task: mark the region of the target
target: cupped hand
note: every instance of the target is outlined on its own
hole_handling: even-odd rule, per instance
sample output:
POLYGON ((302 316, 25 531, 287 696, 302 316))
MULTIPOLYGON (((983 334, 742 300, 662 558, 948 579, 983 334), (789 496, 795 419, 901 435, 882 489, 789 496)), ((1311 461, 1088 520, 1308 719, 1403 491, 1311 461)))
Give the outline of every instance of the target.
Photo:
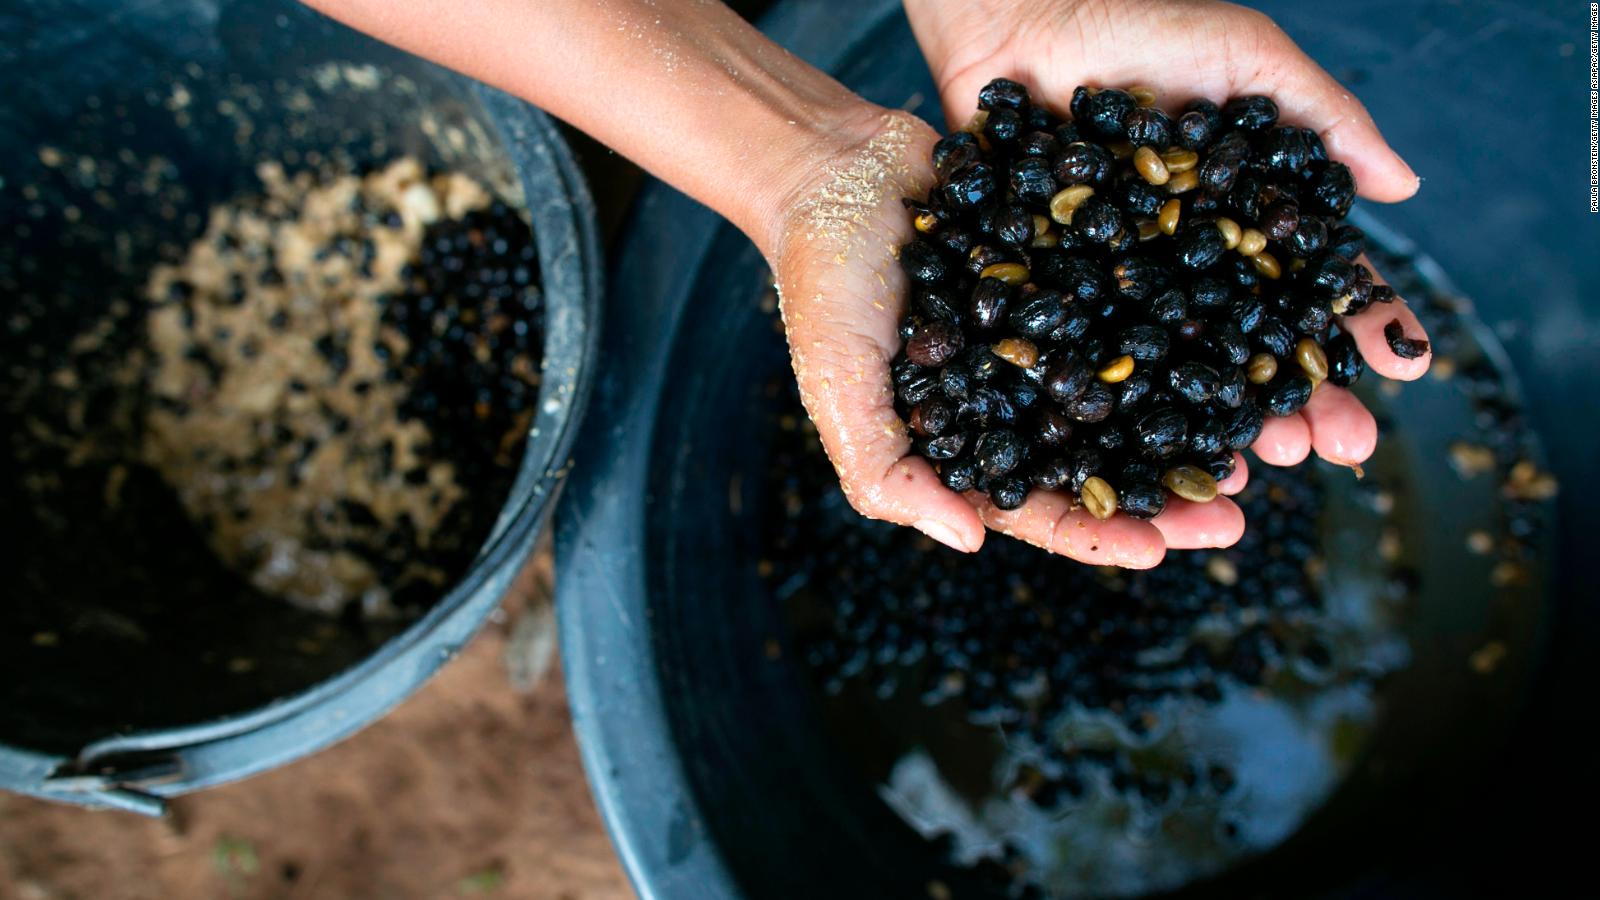
MULTIPOLYGON (((894 408, 888 366, 901 344, 897 329, 909 289, 895 251, 914 236, 902 197, 925 197, 933 180, 929 156, 937 135, 928 125, 905 113, 875 113, 862 124, 818 176, 801 187, 774 246, 783 315, 800 392, 853 506, 864 515, 914 527, 945 544, 968 552, 980 548, 987 527, 1087 563, 1143 568, 1158 564, 1167 550, 1228 546, 1246 527, 1239 507, 1224 496, 1203 505, 1172 497, 1162 514, 1147 522, 1119 514, 1100 522, 1063 494, 1035 491, 1019 509, 1002 512, 976 491, 962 497, 944 487, 929 462, 911 453, 910 435, 894 408)), ((1010 77, 1029 85, 1037 101, 1064 110, 1075 85, 1150 85, 1169 109, 1197 96, 1219 101, 1242 94, 1269 94, 1279 101, 1283 120, 1319 131, 1332 156, 1351 166, 1365 198, 1397 201, 1414 194, 1418 180, 1384 142, 1363 107, 1262 15, 1227 4, 1204 2, 1009 2, 945 3, 908 0, 907 10, 934 73, 950 122, 961 123, 976 109, 977 89, 994 77, 1010 77)), ((1288 465, 1312 453, 1348 466, 1363 462, 1376 446, 1376 423, 1351 393, 1323 382, 1300 414, 1270 420, 1251 450, 1266 463, 1288 465)), ((1423 337, 1420 325, 1401 301, 1375 306, 1342 322, 1375 372, 1408 381, 1425 373, 1429 358, 1403 359, 1390 352, 1382 333, 1385 322, 1399 317, 1409 337, 1423 337)), ((1241 457, 1234 475, 1219 485, 1224 495, 1240 491, 1249 475, 1241 457)))

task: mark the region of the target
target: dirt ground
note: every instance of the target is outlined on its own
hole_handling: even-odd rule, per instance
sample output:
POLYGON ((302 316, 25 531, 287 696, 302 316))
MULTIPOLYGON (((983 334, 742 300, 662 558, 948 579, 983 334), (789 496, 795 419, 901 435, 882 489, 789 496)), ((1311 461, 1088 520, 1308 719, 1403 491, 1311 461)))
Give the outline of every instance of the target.
MULTIPOLYGON (((0 793, 0 900, 139 900, 165 898, 328 900, 477 897, 582 900, 630 897, 631 890, 610 847, 583 777, 557 665, 529 685, 527 627, 513 629, 521 611, 492 623, 441 674, 395 712, 342 744, 282 769, 175 801, 167 820, 148 820, 129 813, 86 811, 0 793)), ((544 671, 548 653, 535 649, 532 668, 544 671)))

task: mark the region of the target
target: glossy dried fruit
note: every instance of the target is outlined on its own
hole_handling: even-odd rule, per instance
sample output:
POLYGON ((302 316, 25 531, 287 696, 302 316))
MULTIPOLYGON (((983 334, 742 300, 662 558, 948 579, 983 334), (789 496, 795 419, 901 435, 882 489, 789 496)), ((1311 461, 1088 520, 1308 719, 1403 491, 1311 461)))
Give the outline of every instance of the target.
POLYGON ((1124 482, 1118 491, 1118 506, 1129 516, 1139 519, 1150 519, 1160 514, 1164 509, 1166 502, 1166 492, 1160 484, 1152 481, 1124 482))
POLYGON ((1291 415, 1301 410, 1310 399, 1314 386, 1310 379, 1303 374, 1295 373, 1279 381, 1270 388, 1263 400, 1263 411, 1270 416, 1281 417, 1291 415))
POLYGON ((1329 341, 1325 348, 1328 364, 1328 381, 1341 387, 1349 387, 1358 381, 1365 370, 1364 360, 1352 337, 1348 334, 1341 333, 1329 341))
POLYGON ((959 328, 949 322, 933 321, 924 324, 907 340, 905 351, 907 359, 920 366, 933 367, 941 366, 964 347, 964 336, 959 328))

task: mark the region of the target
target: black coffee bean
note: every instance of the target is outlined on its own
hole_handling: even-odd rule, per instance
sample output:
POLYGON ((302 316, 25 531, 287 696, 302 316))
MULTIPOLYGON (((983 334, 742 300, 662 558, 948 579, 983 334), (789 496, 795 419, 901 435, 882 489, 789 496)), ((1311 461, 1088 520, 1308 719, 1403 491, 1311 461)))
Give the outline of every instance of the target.
POLYGON ((1032 408, 1038 400, 1039 390, 1032 384, 1024 380, 1012 384, 1007 392, 1007 396, 1015 409, 1026 410, 1032 408))
POLYGON ((979 438, 975 448, 975 460, 983 473, 995 477, 1005 475, 1022 463, 1025 454, 1023 442, 1013 431, 1003 429, 988 432, 979 438))
POLYGON ((1300 216, 1298 206, 1292 201, 1279 201, 1266 208, 1261 217, 1261 230, 1270 240, 1283 241, 1289 238, 1298 227, 1300 216))
POLYGON ((906 358, 917 365, 933 367, 941 366, 961 350, 964 344, 964 336, 959 328, 948 322, 932 321, 923 324, 907 339, 905 351, 906 358))
POLYGON ((1114 426, 1108 425, 1099 431, 1095 438, 1097 444, 1102 450, 1115 451, 1122 449, 1126 443, 1126 436, 1122 431, 1114 426))
POLYGON ((1054 361, 1047 372, 1044 385, 1046 391, 1056 402, 1064 404, 1077 400, 1089 387, 1095 378, 1094 370, 1085 360, 1074 355, 1069 355, 1059 360, 1054 361))
POLYGON ((1086 128, 1095 136, 1103 140, 1112 141, 1124 139, 1124 121, 1127 115, 1138 107, 1132 95, 1125 91, 1117 89, 1102 89, 1087 99, 1086 118, 1076 121, 1080 129, 1086 128))
POLYGON ((980 149, 975 136, 967 132, 957 132, 941 138, 935 145, 932 154, 932 159, 936 172, 940 178, 948 178, 950 174, 959 171, 980 160, 980 149))
POLYGON ((1347 293, 1356 277, 1354 264, 1332 253, 1327 253, 1311 260, 1296 280, 1301 283, 1309 283, 1319 292, 1318 296, 1329 298, 1340 296, 1347 293))
POLYGON ((1152 376, 1147 372, 1136 372, 1117 385, 1117 411, 1125 414, 1137 409, 1139 405, 1150 393, 1152 389, 1152 376))
POLYGON ((1231 189, 1250 153, 1248 141, 1241 132, 1230 132, 1212 146, 1211 150, 1199 166, 1199 182, 1206 190, 1226 195, 1231 189))
POLYGON ((1332 320, 1332 314, 1330 308, 1324 301, 1314 300, 1304 304, 1299 310, 1295 322, 1295 328, 1304 335, 1318 335, 1327 329, 1332 320))
POLYGON ((1315 132, 1292 126, 1279 126, 1268 130, 1260 137, 1259 152, 1265 168, 1287 175, 1297 175, 1306 169, 1313 160, 1311 145, 1307 136, 1315 137, 1315 132))
POLYGON ((971 396, 962 406, 959 416, 970 421, 980 429, 1009 428, 1015 424, 1017 418, 1015 409, 1009 397, 1004 393, 994 388, 986 386, 973 391, 971 396))
POLYGON ((999 108, 1008 108, 1019 112, 1030 106, 1030 97, 1027 88, 1014 80, 1003 78, 995 78, 980 89, 978 96, 978 108, 984 110, 993 110, 999 108))
POLYGON ((1291 256, 1302 259, 1309 259, 1322 251, 1328 244, 1328 231, 1324 221, 1318 216, 1302 215, 1295 230, 1284 243, 1291 256))
POLYGON ((1046 206, 1056 190, 1055 182, 1052 176, 1051 165, 1045 158, 1027 157, 1016 162, 1011 170, 1010 181, 1013 193, 1018 201, 1041 208, 1046 206))
POLYGON ((1089 260, 1076 257, 1058 257, 1061 261, 1050 267, 1053 283, 1069 297, 1080 302, 1092 304, 1099 300, 1107 291, 1107 279, 1097 265, 1089 260))
POLYGON ((900 264, 913 283, 929 286, 936 286, 946 279, 949 273, 949 267, 944 258, 937 249, 922 241, 918 240, 904 245, 900 253, 900 264))
POLYGON ((1177 142, 1186 149, 1198 151, 1205 149, 1210 143, 1216 132, 1211 119, 1203 112, 1191 110, 1180 116, 1176 124, 1177 142))
POLYGON ((1234 473, 1237 461, 1231 451, 1225 451, 1219 455, 1207 459, 1203 467, 1212 478, 1219 482, 1224 481, 1234 473))
POLYGON ((1033 234, 1032 214, 1020 203, 1012 203, 986 208, 980 216, 980 229, 990 234, 1005 247, 1020 248, 1032 238, 1033 234))
POLYGON ((1249 131, 1262 131, 1274 125, 1278 118, 1278 106, 1270 97, 1256 95, 1232 98, 1222 107, 1221 116, 1223 123, 1227 127, 1249 131))
POLYGON ((1168 328, 1174 327, 1188 317, 1188 304, 1182 290, 1176 287, 1171 287, 1155 295, 1150 301, 1149 314, 1155 321, 1168 328))
POLYGON ((1247 449, 1259 436, 1264 425, 1263 412, 1253 403, 1247 402, 1234 412, 1224 428, 1228 446, 1231 450, 1240 451, 1247 449))
POLYGON ((1075 493, 1081 492, 1084 481, 1093 476, 1099 474, 1103 464, 1102 457, 1098 450, 1088 447, 1081 447, 1073 452, 1068 461, 1070 474, 1067 487, 1075 493))
POLYGON ((991 330, 998 326, 1006 312, 1011 291, 1011 286, 998 278, 981 278, 973 290, 970 309, 973 325, 980 330, 991 330))
POLYGON ((1166 268, 1152 259, 1142 256, 1131 256, 1116 263, 1112 270, 1114 288, 1121 296, 1136 300, 1140 300, 1165 287, 1168 281, 1168 276, 1166 268))
POLYGON ((1153 409, 1139 418, 1134 425, 1134 436, 1140 448, 1145 452, 1158 459, 1169 459, 1183 449, 1188 437, 1188 423, 1182 413, 1171 407, 1153 409))
POLYGON ((1291 374, 1270 385, 1263 399, 1263 411, 1268 415, 1279 417, 1291 415, 1301 410, 1309 400, 1313 391, 1313 384, 1304 374, 1291 374))
POLYGON ((1348 261, 1354 262, 1366 249, 1365 233, 1355 225, 1343 224, 1334 229, 1328 236, 1327 249, 1332 253, 1348 261))
POLYGON ((1248 391, 1246 373, 1243 368, 1231 367, 1223 377, 1214 398, 1216 403, 1223 408, 1231 409, 1238 408, 1244 401, 1248 391))
POLYGON ((1265 352, 1280 359, 1286 359, 1291 356, 1297 338, 1293 330, 1278 320, 1269 318, 1252 334, 1252 341, 1265 352))
POLYGON ((952 434, 928 440, 920 447, 920 454, 932 460, 944 460, 951 459, 958 455, 965 445, 966 437, 964 433, 957 432, 952 434))
POLYGON ((1130 356, 1138 361, 1149 362, 1157 361, 1165 357, 1170 347, 1170 340, 1165 329, 1158 326, 1148 325, 1134 325, 1123 329, 1118 336, 1118 352, 1130 356))
POLYGON ((1202 345, 1221 361, 1234 366, 1243 365, 1250 357, 1248 340, 1236 325, 1231 322, 1223 322, 1209 327, 1201 339, 1202 345))
POLYGON ((1203 311, 1212 311, 1226 308, 1230 302, 1233 292, 1231 286, 1222 279, 1207 275, 1198 277, 1191 282, 1189 289, 1189 301, 1197 309, 1203 311))
POLYGON ((1005 367, 1009 367, 1009 364, 995 356, 988 345, 969 346, 958 358, 967 368, 972 379, 980 385, 988 383, 1005 367))
POLYGON ((990 501, 1000 510, 1012 510, 1021 506, 1025 501, 1029 484, 1019 477, 1005 477, 997 481, 990 489, 989 493, 990 501))
POLYGON ((955 409, 946 401, 931 397, 912 408, 909 419, 912 430, 925 437, 936 437, 942 434, 953 424, 955 417, 955 409))
POLYGON ((1060 143, 1053 133, 1046 131, 1033 131, 1023 137, 1018 144, 1017 153, 1020 157, 1041 159, 1050 164, 1059 153, 1060 143))
POLYGON ((1306 199, 1313 211, 1342 218, 1348 214, 1356 196, 1356 185, 1348 167, 1336 161, 1317 164, 1313 169, 1313 174, 1307 185, 1306 199))
POLYGON ((1226 249, 1222 233, 1210 222, 1191 222, 1180 226, 1177 236, 1177 261, 1186 268, 1197 271, 1208 268, 1220 260, 1226 249))
POLYGON ((977 163, 957 172, 946 181, 942 189, 946 204, 958 212, 979 209, 994 198, 996 193, 996 183, 993 169, 985 163, 977 163))
POLYGON ((1022 116, 1014 109, 999 107, 989 111, 983 127, 984 135, 994 145, 1004 147, 1014 144, 1023 134, 1025 126, 1022 116))
POLYGON ((940 478, 945 487, 959 493, 971 490, 975 487, 978 472, 976 464, 970 459, 950 460, 940 467, 940 478))
POLYGON ((1239 328, 1242 333, 1249 335, 1259 328, 1267 315, 1265 303, 1256 295, 1246 294, 1232 301, 1230 305, 1230 314, 1233 321, 1239 328))
POLYGON ((1076 210, 1073 220, 1073 226, 1086 239, 1095 243, 1109 243, 1123 228, 1123 221, 1121 212, 1108 202, 1097 197, 1090 197, 1076 210))
POLYGON ((1203 458, 1209 458, 1230 449, 1226 429, 1222 421, 1214 417, 1209 417, 1200 421, 1194 428, 1189 438, 1188 449, 1192 455, 1203 458))
POLYGON ((1053 174, 1061 187, 1080 184, 1102 185, 1109 181, 1114 162, 1112 154, 1102 146, 1081 141, 1067 144, 1062 150, 1053 167, 1053 174))
POLYGON ((1212 139, 1221 134, 1222 128, 1222 110, 1208 99, 1200 98, 1187 102, 1184 106, 1184 112, 1178 120, 1178 137, 1184 147, 1193 151, 1199 151, 1209 145, 1212 139))
POLYGON ((936 374, 929 372, 920 372, 897 386, 896 394, 901 403, 909 407, 923 402, 937 390, 939 385, 939 380, 936 374))
POLYGON ((1063 411, 1074 420, 1086 423, 1095 423, 1103 421, 1110 416, 1114 408, 1114 398, 1108 386, 1096 379, 1076 398, 1063 404, 1063 411))
POLYGON ((1221 388, 1222 378, 1216 369, 1203 363, 1191 361, 1178 364, 1169 371, 1168 380, 1171 389, 1184 400, 1195 405, 1205 404, 1213 399, 1221 388))
POLYGON ((1122 208, 1133 215, 1144 218, 1156 218, 1162 206, 1169 198, 1163 191, 1140 178, 1131 178, 1118 185, 1118 201, 1122 208))
POLYGON ((1038 425, 1036 439, 1039 443, 1049 446, 1060 446, 1066 443, 1073 433, 1072 421, 1063 413, 1055 409, 1045 409, 1039 413, 1038 425))
POLYGON ((1324 348, 1328 363, 1328 380, 1339 387, 1349 387, 1359 380, 1365 369, 1364 360, 1350 334, 1341 333, 1330 340, 1324 348))
POLYGON ((1018 333, 1031 338, 1039 338, 1047 335, 1064 322, 1065 312, 1061 295, 1055 291, 1040 290, 1015 305, 1007 317, 1007 324, 1018 333))
POLYGON ((1160 514, 1163 510, 1166 502, 1167 492, 1160 484, 1149 482, 1135 482, 1119 486, 1118 491, 1118 506, 1120 510, 1137 519, 1150 519, 1160 514))
POLYGON ((1061 490, 1069 485, 1072 474, 1072 469, 1068 461, 1062 457, 1051 457, 1033 465, 1030 475, 1030 480, 1034 486, 1044 490, 1061 490))
POLYGON ((939 389, 948 398, 959 401, 967 399, 972 389, 972 381, 969 370, 964 366, 952 364, 941 369, 939 373, 939 389))
POLYGON ((917 289, 914 294, 914 304, 917 310, 921 312, 925 320, 936 320, 948 322, 959 326, 963 321, 963 315, 957 307, 950 291, 942 287, 917 289))
POLYGON ((1139 107, 1128 112, 1123 119, 1123 127, 1126 140, 1135 146, 1151 146, 1159 151, 1167 148, 1172 143, 1173 123, 1166 113, 1154 107, 1139 107))

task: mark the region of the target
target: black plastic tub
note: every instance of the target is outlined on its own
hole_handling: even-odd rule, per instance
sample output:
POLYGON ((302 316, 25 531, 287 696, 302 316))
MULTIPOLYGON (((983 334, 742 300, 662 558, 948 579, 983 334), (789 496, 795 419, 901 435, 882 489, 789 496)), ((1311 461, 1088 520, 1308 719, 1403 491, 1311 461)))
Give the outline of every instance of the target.
MULTIPOLYGON (((280 766, 353 733, 410 695, 472 636, 522 567, 558 493, 587 397, 597 334, 601 273, 592 199, 567 147, 550 119, 521 101, 389 48, 293 3, 190 0, 139 4, 36 1, 10 5, 0 16, 0 64, 8 91, 0 121, 0 253, 33 255, 60 263, 59 246, 73 245, 73 263, 45 276, 58 279, 57 295, 71 299, 48 325, 57 334, 94 314, 95 287, 129 288, 166 249, 189 241, 208 207, 255 186, 257 163, 273 159, 289 169, 333 161, 352 173, 409 153, 426 166, 468 173, 522 212, 534 231, 544 299, 543 370, 538 403, 510 493, 470 566, 417 617, 391 624, 334 631, 327 654, 309 664, 272 651, 323 620, 287 605, 192 611, 208 619, 193 654, 251 650, 258 662, 231 681, 201 676, 184 651, 117 657, 118 671, 95 674, 101 686, 26 683, 38 674, 6 666, 31 700, 10 705, 0 746, 0 787, 64 802, 160 812, 164 799, 280 766), (124 166, 151 165, 172 188, 153 199, 122 191, 124 166), (107 161, 100 169, 52 172, 62 154, 107 161)), ((96 547, 82 547, 83 565, 95 565, 96 547)))
MULTIPOLYGON (((608 315, 602 352, 631 362, 602 374, 557 529, 558 601, 568 687, 585 764, 601 809, 637 890, 647 898, 921 897, 938 865, 926 842, 888 808, 829 729, 794 644, 792 624, 757 572, 772 398, 767 386, 786 372, 782 343, 763 304, 772 278, 757 253, 736 231, 684 197, 653 184, 636 207, 612 279, 629 287, 630 304, 608 315)), ((1526 738, 1561 733, 1562 721, 1582 714, 1557 704, 1564 688, 1550 678, 1573 658, 1548 655, 1551 632, 1592 622, 1592 594, 1579 587, 1564 522, 1573 522, 1593 425, 1540 414, 1581 397, 1563 372, 1549 373, 1515 338, 1534 318, 1519 299, 1478 278, 1464 288, 1480 305, 1460 315, 1460 353, 1498 368, 1516 394, 1515 369, 1541 387, 1529 418, 1543 436, 1564 493, 1546 525, 1537 570, 1510 591, 1490 588, 1488 563, 1468 557, 1460 535, 1495 514, 1493 487, 1463 486, 1444 461, 1450 441, 1473 434, 1477 417, 1459 385, 1431 378, 1390 396, 1367 385, 1369 399, 1394 426, 1384 453, 1413 510, 1406 536, 1422 584, 1406 628, 1416 657, 1389 685, 1380 736, 1315 818, 1279 849, 1192 891, 1193 896, 1469 896, 1504 878, 1526 885, 1528 876, 1488 852, 1464 857, 1462 847, 1516 846, 1543 839, 1542 818, 1567 776, 1583 773, 1580 754, 1526 738), (1493 679, 1477 677, 1463 661, 1470 649, 1492 639, 1508 650, 1493 679), (1530 772, 1526 760, 1553 757, 1548 775, 1530 772), (1513 342, 1509 357, 1485 321, 1513 342)), ((938 119, 936 95, 897 3, 783 5, 762 22, 771 36, 877 102, 938 119)), ((1460 305, 1440 265, 1421 253, 1437 242, 1459 265, 1479 223, 1455 210, 1459 197, 1435 194, 1428 241, 1408 242, 1367 211, 1360 220, 1377 243, 1406 262, 1444 307, 1460 305)), ((1593 324, 1600 312, 1562 273, 1550 280, 1548 312, 1593 324)), ((1313 32, 1292 30, 1316 54, 1342 55, 1348 46, 1337 29, 1313 32)), ((1375 3, 1357 13, 1366 41, 1353 55, 1370 62, 1382 12, 1375 3)), ((1531 184, 1506 203, 1546 204, 1549 185, 1531 184)), ((1468 182, 1484 175, 1483 162, 1453 156, 1434 165, 1463 167, 1468 182)), ((957 880, 946 881, 954 896, 985 896, 957 880)), ((1546 248, 1512 245, 1504 253, 1537 255, 1546 248)), ((1459 116, 1445 123, 1466 133, 1473 121, 1459 116)), ((1373 84, 1379 114, 1391 99, 1373 84)), ((1577 356, 1577 369, 1593 368, 1593 356, 1577 356)), ((1344 552, 1372 552, 1358 540, 1344 552)))

